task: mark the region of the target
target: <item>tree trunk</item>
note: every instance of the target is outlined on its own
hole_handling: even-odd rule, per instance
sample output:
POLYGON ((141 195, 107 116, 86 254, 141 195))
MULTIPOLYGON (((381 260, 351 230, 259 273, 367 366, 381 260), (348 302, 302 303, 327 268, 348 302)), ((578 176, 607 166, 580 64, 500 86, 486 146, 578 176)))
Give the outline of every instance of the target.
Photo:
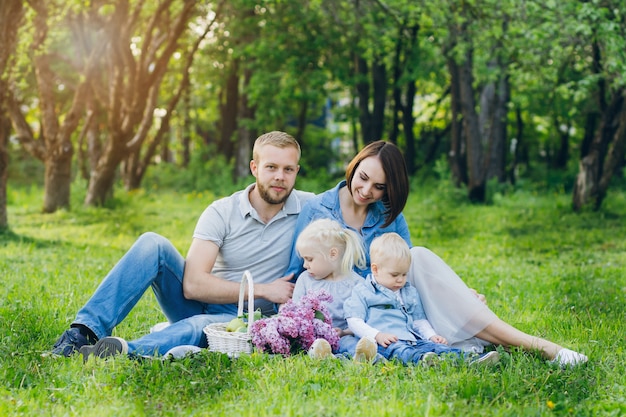
POLYGON ((184 87, 183 106, 183 123, 181 135, 181 167, 187 168, 191 159, 191 154, 190 150, 191 146, 191 128, 192 124, 190 115, 191 105, 190 82, 188 81, 184 87))
POLYGON ((8 104, 9 96, 8 89, 9 85, 7 81, 12 67, 17 40, 17 33, 24 12, 22 0, 3 0, 0 3, 0 230, 8 228, 7 203, 7 185, 9 160, 8 149, 8 145, 11 128, 11 121, 8 115, 8 104))
POLYGON ((397 139, 399 135, 400 114, 403 110, 402 97, 402 93, 400 81, 403 72, 402 69, 403 65, 401 57, 404 45, 403 38, 404 25, 399 26, 394 55, 392 71, 393 75, 393 90, 392 88, 393 105, 392 118, 389 139, 392 143, 397 143, 397 139))
MULTIPOLYGON (((573 192, 573 207, 574 211, 580 211, 586 206, 595 201, 595 209, 599 208, 598 202, 602 202, 600 182, 604 175, 605 161, 610 144, 617 153, 621 149, 619 134, 623 134, 624 104, 624 97, 625 89, 621 89, 614 94, 603 115, 588 154, 579 161, 579 170, 573 192)), ((612 172, 608 172, 606 175, 612 176, 612 172)), ((608 181, 606 181, 605 187, 608 187, 608 181)))
POLYGON ((604 165, 603 173, 599 182, 598 191, 595 201, 595 209, 598 210, 606 196, 610 182, 613 177, 622 165, 625 156, 626 128, 626 105, 623 105, 619 120, 619 124, 609 148, 604 165))
POLYGON ((141 182, 140 163, 140 156, 138 150, 130 153, 122 162, 121 167, 122 179, 124 186, 125 190, 135 190, 139 188, 141 182))
POLYGON ((381 59, 380 57, 376 57, 372 66, 373 86, 373 105, 371 129, 372 129, 372 135, 371 140, 374 141, 381 140, 383 136, 385 117, 387 86, 387 72, 385 63, 381 59))
POLYGON ((97 165, 98 161, 101 156, 103 151, 100 128, 98 123, 90 123, 89 129, 87 133, 87 151, 89 162, 89 174, 88 179, 91 180, 92 173, 97 165))
POLYGON ((91 166, 89 158, 90 153, 89 149, 91 137, 91 133, 95 124, 94 120, 95 114, 89 103, 88 105, 87 116, 84 123, 77 142, 77 165, 82 179, 88 181, 90 176, 91 166))
POLYGON ((587 114, 585 118, 584 133, 580 148, 580 152, 579 156, 581 159, 588 155, 590 150, 600 117, 600 113, 591 109, 587 114))
MULTIPOLYGON (((305 98, 299 101, 300 107, 297 118, 297 130, 295 134, 294 133, 294 138, 300 143, 302 148, 305 145, 303 140, 307 124, 308 108, 309 104, 308 100, 305 98)), ((245 101, 247 102, 247 97, 245 101)))
MULTIPOLYGON (((8 139, 11 131, 10 120, 7 116, 5 110, 5 102, 4 97, 0 97, 0 230, 6 229, 8 226, 7 203, 7 185, 9 160, 8 149, 8 139)), ((0 79, 0 91, 6 91, 2 81, 0 79)), ((0 95, 4 96, 4 92, 0 92, 0 95)))
POLYGON ((414 126, 415 119, 413 115, 415 97, 416 93, 416 85, 415 80, 411 80, 407 86, 406 95, 406 103, 403 107, 402 119, 403 123, 403 128, 406 145, 405 158, 407 166, 407 170, 410 175, 416 172, 416 167, 415 160, 416 156, 414 126))
POLYGON ((46 144, 44 191, 44 199, 43 212, 52 213, 61 208, 69 209, 70 205, 71 165, 73 153, 73 145, 70 139, 70 135, 62 133, 55 107, 55 96, 52 91, 55 77, 49 65, 49 56, 41 55, 34 59, 40 98, 40 108, 43 116, 42 131, 46 144))
POLYGON ((368 73, 368 68, 366 60, 360 56, 355 56, 355 62, 356 76, 357 80, 356 85, 356 90, 358 102, 359 115, 359 119, 361 130, 361 134, 364 144, 367 144, 373 141, 372 118, 369 109, 369 93, 370 87, 368 73))
POLYGON ((45 162, 44 198, 43 213, 52 213, 61 208, 69 209, 70 205, 70 196, 71 172, 73 149, 71 142, 67 141, 59 146, 58 149, 49 150, 49 157, 45 162))
POLYGON ((451 116, 450 131, 451 141, 449 155, 449 163, 454 184, 458 187, 462 184, 467 184, 467 163, 465 143, 463 139, 463 127, 460 100, 459 67, 453 58, 448 58, 447 61, 451 82, 450 88, 451 102, 451 116))
POLYGON ((563 129, 559 124, 557 127, 557 132, 559 139, 559 145, 555 155, 554 156, 552 165, 554 168, 563 170, 566 169, 569 158, 569 154, 570 134, 569 135, 570 126, 566 125, 563 129))
POLYGON ((519 158, 520 150, 523 146, 523 134, 524 124, 520 107, 516 106, 515 110, 516 122, 516 137, 512 139, 511 144, 510 153, 511 151, 511 162, 509 166, 508 175, 509 180, 511 184, 516 185, 516 176, 517 166, 519 162, 519 158))
POLYGON ((115 180, 116 170, 122 160, 123 154, 119 153, 115 148, 108 144, 104 149, 97 165, 93 169, 84 203, 91 206, 103 206, 107 200, 113 196, 113 187, 115 180))
POLYGON ((417 36, 419 29, 419 25, 415 24, 408 29, 409 36, 408 42, 404 43, 403 40, 406 29, 404 25, 400 26, 398 30, 398 40, 396 46, 394 61, 393 96, 394 107, 393 116, 393 123, 389 139, 392 143, 397 143, 399 115, 402 115, 402 123, 405 140, 405 149, 404 156, 406 161, 408 173, 411 175, 416 172, 416 148, 414 130, 413 131, 415 119, 413 114, 416 91, 416 82, 414 76, 407 76, 408 80, 401 83, 404 74, 411 72, 414 65, 417 65, 416 52, 418 47, 417 36), (401 88, 406 85, 405 99, 403 103, 401 88), (403 53, 405 58, 401 59, 403 53))
POLYGON ((488 146, 489 151, 487 161, 487 180, 495 178, 501 183, 506 182, 506 172, 505 174, 506 160, 507 126, 507 119, 510 85, 509 87, 508 77, 505 72, 505 68, 500 65, 500 76, 495 86, 493 109, 490 113, 492 119, 488 146))
POLYGON ((218 151, 220 154, 225 155, 228 160, 233 156, 235 136, 237 128, 237 123, 240 97, 239 94, 240 85, 239 72, 239 59, 235 59, 232 63, 226 82, 225 91, 225 100, 220 107, 221 135, 218 151))
MULTIPOLYGON (((234 178, 239 179, 247 177, 250 173, 249 163, 251 159, 252 149, 256 135, 254 131, 249 128, 249 121, 254 119, 255 109, 250 107, 247 94, 241 94, 239 111, 242 117, 242 123, 240 123, 237 134, 237 152, 235 156, 234 178)), ((248 68, 244 72, 244 81, 243 91, 246 91, 253 74, 252 70, 248 68)))
POLYGON ((353 154, 356 154, 359 150, 358 131, 358 127, 355 115, 358 113, 356 102, 358 99, 351 95, 350 106, 350 110, 351 117, 350 115, 351 133, 351 141, 353 149, 353 154))
POLYGON ((485 169, 484 165, 483 144, 475 102, 474 95, 472 68, 472 53, 471 48, 468 48, 464 60, 459 66, 460 105, 463 116, 463 120, 467 149, 468 174, 468 196, 471 201, 484 202, 486 197, 485 169))

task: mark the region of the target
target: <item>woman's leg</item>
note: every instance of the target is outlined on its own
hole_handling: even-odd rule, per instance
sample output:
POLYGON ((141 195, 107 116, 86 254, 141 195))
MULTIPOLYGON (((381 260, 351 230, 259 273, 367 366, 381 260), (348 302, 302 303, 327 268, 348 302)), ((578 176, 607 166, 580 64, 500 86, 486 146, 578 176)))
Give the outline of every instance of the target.
POLYGON ((538 337, 529 335, 504 322, 493 313, 443 260, 431 251, 422 247, 411 248, 412 259, 411 268, 407 279, 418 289, 428 318, 437 333, 445 337, 454 346, 475 336, 488 342, 507 347, 521 347, 529 351, 538 351, 547 359, 554 360, 563 365, 587 362, 586 356, 570 350, 552 342, 538 337))
POLYGON ((528 351, 539 351, 544 358, 551 360, 555 359, 557 353, 564 348, 557 344, 542 338, 530 335, 523 332, 510 325, 498 318, 477 334, 477 337, 497 345, 501 345, 507 347, 521 347, 528 351))

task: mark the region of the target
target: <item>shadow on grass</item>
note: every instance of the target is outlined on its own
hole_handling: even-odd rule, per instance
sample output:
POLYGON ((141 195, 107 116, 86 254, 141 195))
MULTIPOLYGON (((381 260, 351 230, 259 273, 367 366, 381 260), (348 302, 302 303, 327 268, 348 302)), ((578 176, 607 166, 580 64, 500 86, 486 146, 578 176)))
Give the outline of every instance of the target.
POLYGON ((0 246, 5 246, 9 244, 25 245, 37 249, 63 248, 65 246, 73 247, 77 245, 71 245, 61 240, 53 239, 39 239, 24 235, 18 234, 9 229, 0 231, 0 246))
MULTIPOLYGON (((12 244, 21 247, 26 247, 36 249, 61 249, 67 246, 68 243, 61 240, 53 239, 40 239, 18 234, 9 229, 0 231, 0 247, 5 247, 12 244)), ((17 261, 17 257, 12 257, 13 261, 17 261)))
MULTIPOLYGON (((101 238, 82 244, 70 242, 61 236, 57 239, 49 239, 37 238, 30 236, 16 233, 9 229, 0 230, 0 247, 6 246, 10 244, 26 246, 35 249, 57 249, 61 253, 70 249, 83 249, 87 246, 97 251, 99 248, 106 249, 110 249, 109 240, 107 240, 105 234, 110 234, 111 238, 118 237, 120 233, 120 228, 110 228, 105 231, 97 231, 101 238)), ((145 230, 133 226, 125 223, 124 229, 132 228, 135 234, 131 234, 127 230, 123 230, 123 234, 128 234, 131 238, 134 236, 139 237, 145 230)), ((126 247, 121 249, 131 249, 132 241, 126 247)), ((87 226, 89 223, 85 223, 87 226)))

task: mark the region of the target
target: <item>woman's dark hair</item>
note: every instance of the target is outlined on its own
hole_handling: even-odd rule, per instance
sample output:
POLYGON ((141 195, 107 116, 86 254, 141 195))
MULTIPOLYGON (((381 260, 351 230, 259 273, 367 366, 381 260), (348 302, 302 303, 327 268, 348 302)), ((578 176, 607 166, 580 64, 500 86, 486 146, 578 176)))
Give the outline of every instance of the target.
POLYGON ((409 180, 405 160, 399 148, 392 143, 384 141, 375 141, 366 146, 352 159, 347 168, 346 173, 346 180, 348 189, 352 194, 351 185, 356 170, 362 161, 367 158, 373 156, 378 156, 381 162, 386 178, 386 186, 385 193, 382 200, 386 208, 385 214, 386 218, 383 228, 389 226, 397 217, 405 207, 409 191, 409 180))

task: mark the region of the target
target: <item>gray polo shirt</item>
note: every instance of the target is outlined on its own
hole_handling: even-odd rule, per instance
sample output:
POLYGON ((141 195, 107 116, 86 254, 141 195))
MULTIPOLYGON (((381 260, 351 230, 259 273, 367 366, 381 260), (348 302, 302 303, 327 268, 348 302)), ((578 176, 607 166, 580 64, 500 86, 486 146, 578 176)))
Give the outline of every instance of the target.
MULTIPOLYGON (((249 269, 255 283, 267 283, 281 277, 289 264, 294 231, 297 218, 305 201, 314 196, 314 193, 293 190, 283 207, 267 224, 260 219, 256 211, 251 205, 248 196, 255 184, 250 184, 245 190, 239 191, 227 197, 215 201, 207 207, 198 220, 193 237, 215 243, 220 249, 212 273, 229 281, 240 282, 244 271, 249 269)), ((273 304, 260 299, 255 302, 255 308, 261 307, 264 311, 273 308, 273 304)))

